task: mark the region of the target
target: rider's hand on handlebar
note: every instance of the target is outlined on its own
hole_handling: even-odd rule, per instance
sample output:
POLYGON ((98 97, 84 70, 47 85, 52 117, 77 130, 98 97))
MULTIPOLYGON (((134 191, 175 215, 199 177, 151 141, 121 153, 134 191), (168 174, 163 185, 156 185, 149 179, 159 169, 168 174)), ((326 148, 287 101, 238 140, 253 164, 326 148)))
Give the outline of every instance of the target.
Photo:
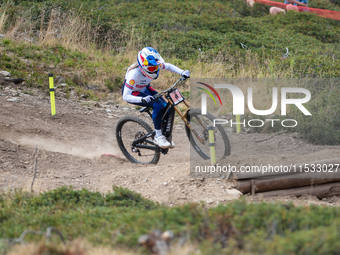
POLYGON ((190 76, 190 71, 188 70, 184 71, 183 71, 181 75, 185 78, 189 78, 190 76))
POLYGON ((149 103, 152 99, 153 101, 154 97, 150 95, 149 95, 145 97, 143 97, 141 101, 147 103, 149 103))

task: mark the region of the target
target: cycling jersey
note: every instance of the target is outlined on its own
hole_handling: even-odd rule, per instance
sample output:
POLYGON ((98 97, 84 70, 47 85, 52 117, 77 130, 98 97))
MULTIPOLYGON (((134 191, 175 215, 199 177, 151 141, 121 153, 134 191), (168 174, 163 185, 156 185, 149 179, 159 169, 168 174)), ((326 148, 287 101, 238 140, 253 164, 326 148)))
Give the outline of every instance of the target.
MULTIPOLYGON (((138 95, 144 93, 151 92, 152 95, 158 93, 149 85, 153 79, 143 75, 139 68, 140 67, 133 68, 133 65, 129 67, 125 76, 125 80, 122 91, 123 95, 123 99, 129 103, 141 103, 143 97, 138 95), (141 93, 135 93, 139 91, 141 93)), ((174 65, 167 63, 163 63, 160 68, 166 70, 176 73, 180 75, 183 73, 183 70, 174 65)))

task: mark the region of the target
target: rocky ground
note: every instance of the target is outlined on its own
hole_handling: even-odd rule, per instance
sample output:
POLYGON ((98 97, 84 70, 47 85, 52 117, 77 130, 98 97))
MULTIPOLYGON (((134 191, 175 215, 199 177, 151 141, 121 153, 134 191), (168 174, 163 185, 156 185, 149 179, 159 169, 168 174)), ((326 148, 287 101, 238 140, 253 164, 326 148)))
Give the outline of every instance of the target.
MULTIPOLYGON (((97 103, 79 100, 73 92, 68 100, 60 93, 56 92, 56 116, 51 115, 49 96, 36 90, 0 78, 0 189, 6 191, 17 188, 30 191, 35 166, 37 161, 37 173, 33 188, 35 193, 41 192, 69 184, 77 189, 86 188, 90 190, 104 192, 111 191, 113 185, 126 187, 141 194, 147 198, 168 205, 202 201, 212 206, 239 198, 238 192, 233 189, 233 181, 222 178, 193 179, 189 178, 190 154, 189 143, 184 130, 184 125, 176 121, 173 139, 177 147, 162 157, 157 165, 135 165, 126 160, 120 151, 115 140, 115 126, 120 117, 127 115, 134 115, 142 118, 151 124, 146 115, 125 104, 119 104, 112 98, 97 103), (119 156, 117 157, 101 156, 104 152, 119 156), (34 155, 37 147, 37 156, 34 155)), ((284 134, 273 136, 269 134, 260 134, 236 133, 228 131, 233 154, 222 163, 238 166, 266 163, 281 164, 309 162, 314 160, 338 157, 340 153, 340 146, 319 146, 308 144, 295 134, 284 134)), ((265 201, 292 201, 297 204, 339 205, 340 201, 335 197, 322 200, 312 197, 281 197, 265 201)), ((246 199, 253 201, 249 195, 246 199)), ((254 202, 262 199, 254 198, 254 202)))

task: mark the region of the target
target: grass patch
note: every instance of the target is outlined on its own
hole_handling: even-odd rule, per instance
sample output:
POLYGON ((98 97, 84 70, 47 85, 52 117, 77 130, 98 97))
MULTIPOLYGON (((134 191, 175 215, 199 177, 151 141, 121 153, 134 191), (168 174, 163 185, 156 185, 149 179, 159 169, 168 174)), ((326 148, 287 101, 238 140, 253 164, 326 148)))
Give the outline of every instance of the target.
MULTIPOLYGON (((86 239, 94 245, 102 245, 116 247, 128 247, 138 253, 144 250, 137 245, 138 237, 153 229, 170 230, 174 231, 176 240, 184 236, 188 237, 190 242, 197 243, 203 254, 221 253, 226 254, 252 253, 257 254, 297 254, 315 252, 315 254, 325 253, 329 254, 338 251, 338 235, 340 210, 336 207, 320 207, 314 206, 296 207, 292 204, 267 204, 263 203, 249 204, 242 200, 233 202, 227 205, 206 210, 199 204, 190 204, 169 208, 143 198, 138 194, 123 188, 114 187, 113 192, 105 195, 87 190, 74 190, 70 188, 63 187, 34 196, 18 191, 1 195, 0 204, 0 236, 7 238, 19 237, 25 229, 44 230, 49 226, 57 227, 70 242, 79 238, 86 239), (323 236, 322 243, 319 236, 323 236)), ((25 240, 31 242, 38 242, 42 238, 30 235, 25 240)))

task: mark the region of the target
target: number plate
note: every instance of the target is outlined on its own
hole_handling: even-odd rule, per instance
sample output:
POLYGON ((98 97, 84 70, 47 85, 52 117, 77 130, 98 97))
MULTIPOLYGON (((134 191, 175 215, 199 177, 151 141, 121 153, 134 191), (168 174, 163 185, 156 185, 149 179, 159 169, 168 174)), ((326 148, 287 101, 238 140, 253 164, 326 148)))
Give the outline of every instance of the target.
POLYGON ((171 94, 170 92, 170 97, 172 101, 174 104, 175 105, 179 104, 180 103, 184 100, 184 98, 178 89, 175 89, 171 94))

